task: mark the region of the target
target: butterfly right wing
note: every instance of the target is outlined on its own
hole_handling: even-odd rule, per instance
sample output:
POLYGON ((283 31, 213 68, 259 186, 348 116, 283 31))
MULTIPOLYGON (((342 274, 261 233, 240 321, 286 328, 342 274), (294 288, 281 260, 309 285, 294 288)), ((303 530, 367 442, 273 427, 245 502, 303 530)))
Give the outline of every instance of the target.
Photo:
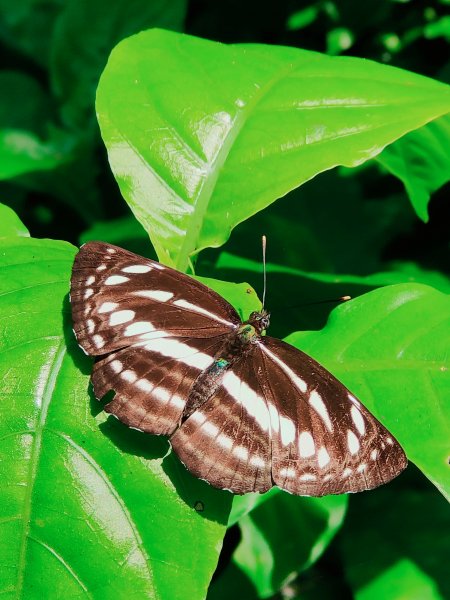
POLYGON ((214 396, 189 417, 172 436, 171 443, 181 460, 191 472, 215 486, 239 494, 250 492, 264 492, 274 485, 297 495, 318 496, 361 491, 374 488, 393 479, 407 466, 406 456, 397 441, 371 413, 330 373, 312 358, 280 340, 264 336, 242 360, 237 361, 225 374, 214 396))
POLYGON ((311 357, 281 340, 266 336, 261 338, 255 358, 261 372, 265 399, 269 408, 272 440, 272 477, 276 485, 292 493, 300 495, 319 496, 363 491, 377 487, 391 480, 406 468, 407 460, 404 451, 392 435, 353 395, 348 389, 327 370, 311 357))

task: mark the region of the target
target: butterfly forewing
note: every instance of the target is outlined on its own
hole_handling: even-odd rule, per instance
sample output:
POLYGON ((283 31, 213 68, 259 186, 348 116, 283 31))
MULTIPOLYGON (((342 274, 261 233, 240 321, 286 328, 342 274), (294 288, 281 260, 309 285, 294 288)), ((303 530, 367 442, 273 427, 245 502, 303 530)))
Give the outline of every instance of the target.
POLYGON ((105 409, 129 426, 151 433, 169 435, 174 449, 184 463, 194 474, 215 486, 241 494, 254 491, 263 492, 275 485, 295 494, 317 496, 371 489, 391 480, 407 466, 406 457, 398 442, 359 402, 341 383, 309 356, 277 339, 247 333, 234 308, 220 296, 199 282, 170 268, 117 247, 92 241, 82 247, 75 260, 71 282, 71 300, 75 334, 80 345, 87 354, 98 357, 91 377, 96 397, 100 399, 111 390, 116 393, 105 409))
POLYGON ((100 242, 91 242, 84 245, 76 256, 71 279, 71 299, 74 329, 79 344, 89 355, 101 355, 143 341, 167 336, 200 338, 221 335, 231 331, 241 322, 234 308, 220 296, 197 281, 149 259, 138 256, 121 248, 100 242))

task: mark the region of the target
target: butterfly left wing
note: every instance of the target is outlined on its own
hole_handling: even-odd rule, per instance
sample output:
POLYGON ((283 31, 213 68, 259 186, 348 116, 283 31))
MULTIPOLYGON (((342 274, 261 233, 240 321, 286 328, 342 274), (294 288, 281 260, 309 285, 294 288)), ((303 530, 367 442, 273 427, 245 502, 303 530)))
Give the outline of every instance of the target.
POLYGON ((201 283, 171 268, 113 245, 101 242, 88 242, 81 247, 75 259, 72 271, 70 296, 75 336, 82 349, 91 356, 99 356, 147 340, 170 336, 204 338, 228 334, 242 322, 233 307, 218 294, 201 283))
POLYGON ((100 357, 95 364, 91 379, 96 397, 100 399, 112 389, 116 396, 104 408, 129 426, 154 434, 171 434, 179 424, 192 385, 200 373, 213 362, 227 335, 242 323, 233 307, 215 292, 194 279, 156 262, 103 242, 90 242, 82 246, 76 257, 72 271, 70 296, 74 330, 78 343, 88 355, 100 357))
POLYGON ((244 360, 239 361, 225 375, 216 395, 184 422, 171 438, 172 445, 180 458, 195 475, 220 488, 225 488, 239 494, 256 491, 263 492, 275 485, 297 495, 318 496, 367 490, 389 482, 407 466, 405 454, 398 443, 379 421, 330 373, 309 356, 281 341, 263 336, 244 360))

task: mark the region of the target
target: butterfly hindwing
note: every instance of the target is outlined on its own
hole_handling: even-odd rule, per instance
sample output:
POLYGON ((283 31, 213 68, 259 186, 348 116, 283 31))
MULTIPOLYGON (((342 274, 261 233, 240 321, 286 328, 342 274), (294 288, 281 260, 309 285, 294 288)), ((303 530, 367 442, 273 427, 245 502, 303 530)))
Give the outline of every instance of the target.
POLYGON ((255 491, 264 492, 273 486, 271 475, 271 442, 269 434, 269 417, 266 403, 262 398, 262 391, 251 360, 241 360, 224 373, 221 384, 212 398, 190 416, 175 433, 171 439, 172 446, 182 461, 196 476, 206 480, 216 487, 230 490, 238 494, 255 491))
POLYGON ((103 355, 138 342, 166 336, 201 338, 220 335, 232 331, 241 321, 234 308, 219 295, 194 279, 149 259, 141 257, 121 248, 100 242, 89 242, 82 247, 76 257, 72 273, 70 295, 75 332, 79 345, 90 355, 103 355))
POLYGON ((116 395, 105 407, 106 412, 111 413, 128 426, 153 434, 169 435, 179 426, 191 387, 201 372, 213 363, 216 352, 223 342, 223 335, 212 338, 184 338, 168 337, 152 340, 113 352, 95 363, 92 378, 95 397, 101 398, 112 389, 116 395))

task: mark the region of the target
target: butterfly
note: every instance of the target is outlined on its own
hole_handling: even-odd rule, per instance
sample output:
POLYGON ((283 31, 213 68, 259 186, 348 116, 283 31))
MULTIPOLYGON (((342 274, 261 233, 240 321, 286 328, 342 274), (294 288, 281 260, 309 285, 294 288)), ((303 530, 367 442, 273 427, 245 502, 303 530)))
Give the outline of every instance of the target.
POLYGON ((103 408, 128 426, 147 433, 169 436, 172 448, 191 473, 217 487, 237 494, 268 491, 273 485, 297 495, 318 496, 367 490, 388 482, 407 467, 407 459, 399 443, 341 382, 311 357, 281 340, 264 335, 269 325, 269 312, 253 312, 244 323, 233 307, 221 296, 198 281, 167 266, 106 243, 90 242, 82 246, 74 261, 70 296, 75 337, 85 353, 96 358, 91 378, 95 397, 100 400, 113 389, 115 397, 103 408))

